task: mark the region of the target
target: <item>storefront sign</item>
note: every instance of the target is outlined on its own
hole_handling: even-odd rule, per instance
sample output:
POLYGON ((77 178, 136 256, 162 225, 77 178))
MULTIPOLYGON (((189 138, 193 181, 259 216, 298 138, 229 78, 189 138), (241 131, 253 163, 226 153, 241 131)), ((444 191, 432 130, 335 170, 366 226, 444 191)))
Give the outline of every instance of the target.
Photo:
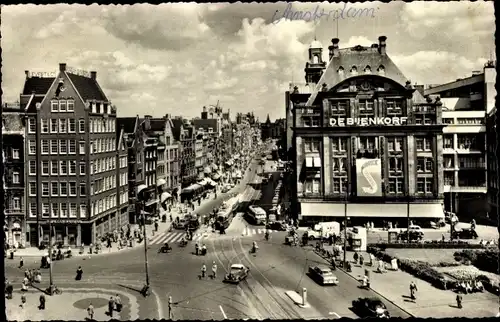
POLYGON ((407 117, 365 117, 363 118, 330 118, 330 126, 363 126, 380 125, 384 125, 388 126, 393 125, 403 125, 407 123, 407 117))
POLYGON ((381 164, 381 159, 357 159, 356 162, 357 186, 357 196, 363 196, 378 197, 382 196, 381 164))
MULTIPOLYGON (((53 219, 51 221, 50 220, 51 224, 78 224, 85 223, 81 220, 61 219, 53 219)), ((37 223, 42 224, 49 224, 49 222, 49 221, 40 221, 37 223)))
POLYGON ((27 76, 32 77, 49 78, 55 78, 57 76, 56 72, 32 72, 27 76))

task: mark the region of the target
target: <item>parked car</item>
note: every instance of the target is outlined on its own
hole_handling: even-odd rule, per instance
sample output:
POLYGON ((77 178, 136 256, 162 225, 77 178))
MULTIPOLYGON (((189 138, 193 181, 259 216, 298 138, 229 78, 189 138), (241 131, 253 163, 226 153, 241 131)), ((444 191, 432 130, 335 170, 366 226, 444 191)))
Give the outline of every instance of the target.
POLYGON ((338 279, 333 273, 330 268, 324 265, 318 265, 316 266, 310 266, 309 269, 308 273, 310 277, 318 283, 322 285, 338 285, 339 282, 338 279))
POLYGON ((353 308, 358 315, 363 318, 367 317, 382 318, 390 318, 390 315, 384 303, 378 298, 373 297, 371 298, 359 298, 353 301, 352 304, 353 308))
POLYGON ((461 228, 463 229, 456 230, 452 232, 452 236, 451 234, 452 239, 476 239, 478 238, 478 234, 477 233, 474 229, 470 228, 461 228))
POLYGON ((266 225, 267 230, 268 229, 280 231, 286 231, 287 229, 287 225, 282 221, 274 221, 276 222, 272 222, 266 225))
POLYGON ((173 225, 175 229, 185 230, 183 229, 185 229, 188 222, 186 219, 182 218, 183 219, 179 219, 179 221, 174 221, 173 225))
MULTIPOLYGON (((410 237, 410 241, 419 241, 423 240, 424 236, 423 232, 421 231, 412 230, 410 229, 409 233, 410 237)), ((406 230, 404 230, 398 234, 398 239, 404 241, 406 241, 408 238, 408 231, 406 230)))
POLYGON ((230 273, 225 276, 224 281, 224 282, 231 283, 236 283, 236 284, 243 280, 247 278, 250 269, 242 264, 232 264, 230 268, 230 273))

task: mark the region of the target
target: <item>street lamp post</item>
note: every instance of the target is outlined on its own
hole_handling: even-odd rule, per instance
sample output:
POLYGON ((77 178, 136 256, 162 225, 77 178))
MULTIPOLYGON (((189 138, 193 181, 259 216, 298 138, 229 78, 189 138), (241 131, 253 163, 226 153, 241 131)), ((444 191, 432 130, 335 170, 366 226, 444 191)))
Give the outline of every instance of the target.
POLYGON ((48 295, 53 295, 54 293, 53 275, 53 271, 52 267, 53 263, 52 258, 52 224, 50 212, 50 208, 49 211, 49 218, 48 222, 49 226, 49 250, 48 255, 49 253, 48 260, 50 261, 49 268, 49 287, 47 291, 48 295))
POLYGON ((142 213, 141 216, 142 224, 143 228, 144 246, 145 270, 146 279, 146 283, 141 292, 143 296, 147 296, 151 293, 149 292, 150 286, 149 275, 148 252, 147 240, 146 229, 146 215, 145 206, 146 200, 145 193, 147 189, 146 185, 143 184, 137 187, 137 197, 140 202, 141 207, 140 208, 142 213))
POLYGON ((345 183, 346 188, 345 197, 344 217, 344 223, 345 221, 344 228, 344 241, 343 267, 346 268, 346 264, 347 262, 346 258, 347 250, 347 223, 348 219, 347 214, 348 194, 349 186, 348 180, 346 180, 345 183))

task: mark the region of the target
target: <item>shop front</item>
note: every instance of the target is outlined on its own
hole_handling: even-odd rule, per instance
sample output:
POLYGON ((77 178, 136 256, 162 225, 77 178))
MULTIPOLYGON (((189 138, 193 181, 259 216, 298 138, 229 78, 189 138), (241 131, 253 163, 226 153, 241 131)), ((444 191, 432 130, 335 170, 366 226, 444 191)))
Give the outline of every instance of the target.
POLYGON ((444 213, 441 203, 346 203, 313 203, 303 202, 300 204, 301 212, 299 219, 301 222, 308 225, 320 222, 333 221, 343 222, 345 217, 348 217, 349 226, 364 226, 368 223, 373 223, 373 227, 383 227, 390 222, 392 227, 406 227, 409 223, 426 227, 430 227, 431 223, 444 218, 444 213))
POLYGON ((23 232, 23 220, 17 217, 13 218, 6 218, 4 224, 5 243, 11 247, 24 247, 26 243, 25 236, 23 232))

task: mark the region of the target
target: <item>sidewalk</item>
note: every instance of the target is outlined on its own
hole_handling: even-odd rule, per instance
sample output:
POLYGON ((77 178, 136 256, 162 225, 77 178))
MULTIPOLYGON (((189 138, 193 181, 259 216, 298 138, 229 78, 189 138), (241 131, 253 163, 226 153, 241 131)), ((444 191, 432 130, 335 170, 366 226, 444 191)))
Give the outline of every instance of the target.
MULTIPOLYGON (((494 317, 498 312, 498 297, 488 292, 478 293, 463 295, 463 308, 459 310, 456 306, 456 293, 435 288, 430 284, 411 275, 401 270, 395 271, 388 270, 381 274, 376 272, 377 264, 373 267, 369 266, 369 253, 362 252, 365 262, 364 266, 356 265, 352 264, 352 272, 347 274, 358 280, 362 280, 366 268, 370 275, 371 289, 386 299, 414 316, 422 318, 439 318, 462 317, 469 318, 494 317), (418 290, 416 294, 417 300, 413 303, 409 298, 409 283, 414 280, 418 290)), ((354 252, 347 251, 347 260, 352 262, 353 258, 354 252)), ((330 250, 330 246, 325 248, 330 250)))
POLYGON ((99 321, 108 321, 112 319, 116 319, 121 321, 134 320, 139 318, 139 305, 136 298, 130 294, 117 290, 109 290, 96 288, 88 289, 76 289, 64 288, 61 295, 45 296, 46 301, 45 310, 39 310, 39 298, 42 293, 35 289, 31 288, 28 292, 14 291, 12 300, 6 299, 6 308, 5 312, 8 321, 40 321, 45 320, 82 321, 89 317, 87 309, 91 301, 94 308, 94 320, 99 321), (112 318, 108 314, 108 302, 111 296, 115 297, 118 293, 123 305, 123 309, 119 313, 115 311, 112 318), (21 307, 21 295, 26 296, 26 302, 23 309, 21 307))
MULTIPOLYGON (((214 199, 214 193, 210 193, 208 197, 202 200, 200 205, 198 207, 198 203, 195 203, 195 208, 193 211, 189 211, 185 213, 180 212, 181 207, 186 207, 178 204, 172 207, 172 212, 166 213, 162 210, 160 213, 160 219, 163 214, 167 214, 167 221, 165 222, 158 221, 158 232, 155 233, 154 224, 146 225, 146 236, 148 237, 148 241, 152 240, 156 234, 169 230, 172 223, 170 220, 170 213, 173 220, 177 217, 182 218, 187 214, 194 212, 200 207, 204 206, 208 202, 214 199)), ((106 242, 101 242, 102 248, 98 254, 90 254, 89 246, 84 247, 85 250, 83 254, 80 254, 80 248, 78 247, 71 248, 73 256, 100 256, 121 251, 132 249, 144 244, 140 243, 134 240, 132 247, 125 247, 119 248, 118 243, 113 243, 111 248, 106 248, 106 242)), ((47 249, 41 250, 35 247, 29 247, 31 248, 17 249, 14 253, 14 258, 18 259, 21 257, 40 257, 49 251, 47 249)), ((140 226, 136 224, 134 225, 130 225, 132 232, 140 226)), ((8 259, 10 255, 10 250, 7 250, 8 259)), ((66 252, 66 247, 61 250, 66 252)), ((218 196, 223 194, 218 193, 218 196)))

